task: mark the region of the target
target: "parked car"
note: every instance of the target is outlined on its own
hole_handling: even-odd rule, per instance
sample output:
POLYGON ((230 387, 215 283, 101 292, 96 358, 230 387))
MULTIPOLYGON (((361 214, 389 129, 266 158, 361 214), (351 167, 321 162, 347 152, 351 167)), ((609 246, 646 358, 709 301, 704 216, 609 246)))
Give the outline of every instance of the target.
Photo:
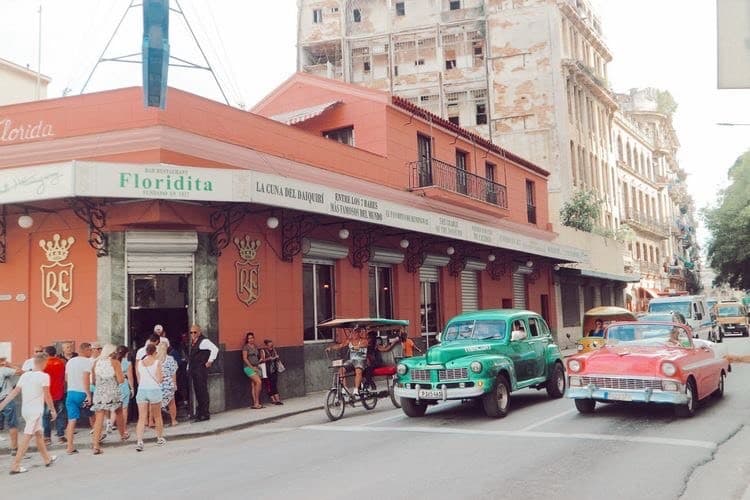
POLYGON ((717 326, 722 335, 732 335, 736 334, 746 337, 750 334, 750 322, 748 318, 748 313, 746 308, 740 301, 721 301, 715 305, 714 310, 717 326))
POLYGON ((594 413, 597 402, 609 402, 618 401, 672 404, 678 416, 689 417, 695 413, 699 401, 715 394, 719 397, 723 395, 726 375, 731 370, 727 360, 715 352, 712 344, 702 340, 694 340, 689 326, 683 324, 655 322, 633 322, 611 324, 605 332, 606 346, 598 350, 568 358, 567 362, 569 387, 567 397, 573 399, 580 413, 594 413))
POLYGON ((721 342, 722 340, 718 330, 715 326, 705 302, 705 297, 698 295, 683 295, 679 296, 656 297, 649 301, 648 310, 649 313, 662 313, 675 311, 681 313, 686 319, 686 323, 691 329, 695 338, 706 339, 715 342, 721 342))
POLYGON ((440 345, 430 347, 423 356, 403 359, 397 366, 397 377, 395 393, 400 399, 403 412, 410 417, 422 417, 428 406, 450 400, 480 399, 486 414, 491 417, 504 417, 510 409, 510 393, 525 388, 546 389, 550 398, 561 398, 565 390, 565 375, 560 350, 554 343, 547 324, 539 314, 530 311, 513 309, 479 311, 462 314, 451 319, 442 332, 440 345))

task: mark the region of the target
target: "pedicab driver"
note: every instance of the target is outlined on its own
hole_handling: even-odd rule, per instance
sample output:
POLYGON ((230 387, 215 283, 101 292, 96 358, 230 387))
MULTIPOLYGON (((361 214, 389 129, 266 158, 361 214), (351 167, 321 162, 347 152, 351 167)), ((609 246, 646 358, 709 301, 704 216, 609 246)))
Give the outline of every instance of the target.
POLYGON ((352 339, 347 343, 343 342, 327 347, 325 351, 338 350, 349 347, 349 358, 345 365, 353 367, 355 371, 355 380, 354 395, 359 396, 359 388, 362 382, 364 371, 366 367, 367 350, 368 344, 367 332, 363 327, 357 326, 353 331, 352 339))

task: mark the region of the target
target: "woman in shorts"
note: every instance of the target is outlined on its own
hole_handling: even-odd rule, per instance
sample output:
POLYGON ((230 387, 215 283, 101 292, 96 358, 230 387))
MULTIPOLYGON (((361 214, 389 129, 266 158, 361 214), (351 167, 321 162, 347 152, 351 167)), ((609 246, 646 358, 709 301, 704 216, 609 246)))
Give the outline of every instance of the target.
POLYGON ((261 379, 260 356, 260 352, 255 342, 254 332, 247 332, 245 344, 242 350, 242 357, 244 365, 243 371, 250 380, 250 388, 252 403, 251 409, 260 409, 264 407, 260 403, 260 394, 262 381, 261 379))
POLYGON ((156 356, 156 345, 149 344, 146 349, 146 356, 137 363, 136 373, 139 386, 136 398, 139 416, 136 430, 137 440, 136 451, 144 451, 143 436, 149 411, 155 416, 155 428, 157 436, 157 445, 165 445, 166 441, 163 436, 163 425, 161 407, 163 397, 161 384, 163 375, 160 364, 156 356))

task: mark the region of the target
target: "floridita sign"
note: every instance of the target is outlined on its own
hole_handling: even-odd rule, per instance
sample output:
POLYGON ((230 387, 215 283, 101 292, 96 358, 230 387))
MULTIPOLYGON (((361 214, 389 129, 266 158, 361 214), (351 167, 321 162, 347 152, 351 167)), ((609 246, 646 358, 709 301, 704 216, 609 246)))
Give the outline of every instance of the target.
MULTIPOLYGON (((194 201, 237 202, 255 203, 333 216, 428 234, 441 235, 475 243, 576 262, 588 262, 588 253, 580 249, 525 235, 506 229, 490 226, 412 206, 408 202, 397 203, 366 195, 278 175, 247 170, 180 166, 164 164, 133 164, 74 161, 64 165, 51 165, 0 170, 0 204, 75 196, 105 198, 138 199, 166 199, 194 201)), ((250 300, 257 291, 251 281, 244 280, 237 290, 242 300, 250 300)))
POLYGON ((4 118, 0 117, 0 144, 7 144, 51 137, 55 135, 52 125, 41 120, 31 123, 23 123, 15 122, 8 118, 4 118))

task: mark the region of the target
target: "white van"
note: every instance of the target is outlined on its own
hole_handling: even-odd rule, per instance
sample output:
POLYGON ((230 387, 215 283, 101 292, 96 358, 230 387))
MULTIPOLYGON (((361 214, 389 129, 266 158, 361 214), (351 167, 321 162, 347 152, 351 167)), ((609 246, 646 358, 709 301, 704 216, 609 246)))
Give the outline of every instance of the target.
POLYGON ((679 296, 659 297, 651 299, 649 303, 648 312, 663 313, 674 311, 679 312, 685 316, 687 324, 693 331, 695 338, 700 338, 715 342, 722 342, 721 336, 714 327, 712 319, 703 296, 695 295, 679 296))

